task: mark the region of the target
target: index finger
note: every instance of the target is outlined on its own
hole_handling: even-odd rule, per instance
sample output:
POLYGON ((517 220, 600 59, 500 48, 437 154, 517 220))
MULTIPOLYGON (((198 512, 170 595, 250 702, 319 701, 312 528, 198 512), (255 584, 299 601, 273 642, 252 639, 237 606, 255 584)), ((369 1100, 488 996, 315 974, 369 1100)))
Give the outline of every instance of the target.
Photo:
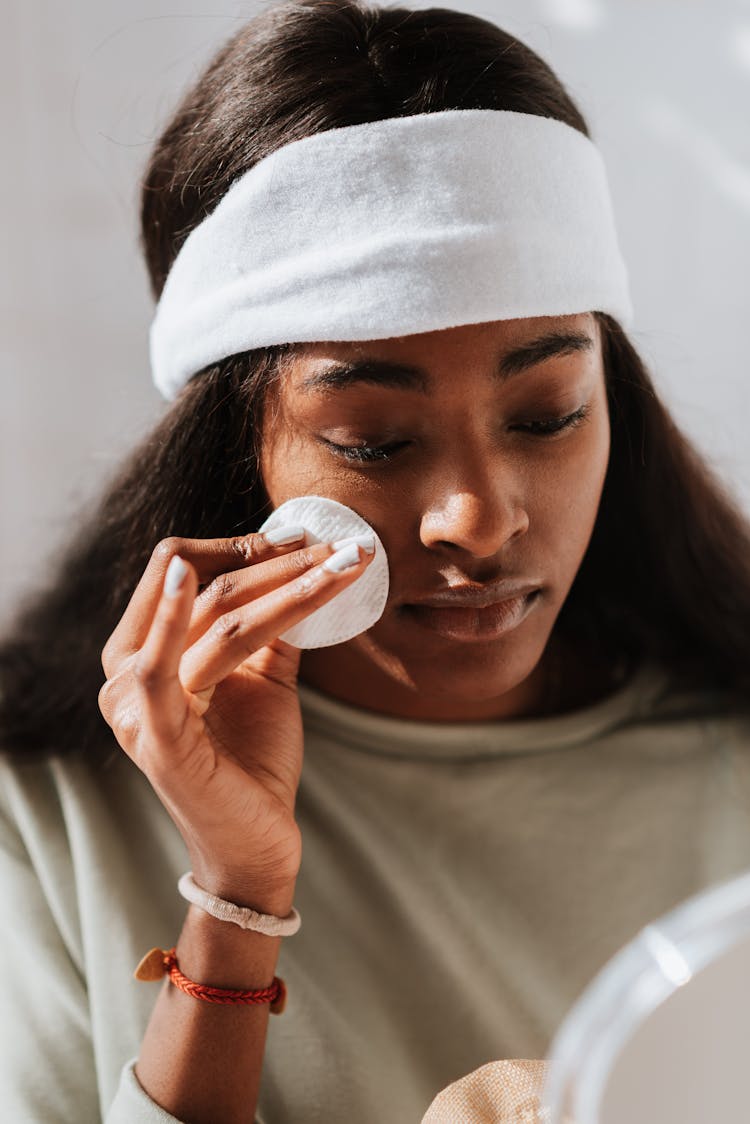
POLYGON ((102 651, 102 667, 109 678, 121 662, 142 647, 159 603, 165 575, 172 558, 176 555, 191 563, 197 573, 200 586, 215 579, 219 574, 268 560, 298 549, 305 540, 305 528, 290 525, 244 536, 210 539, 187 539, 174 536, 163 540, 157 544, 124 612, 102 651))

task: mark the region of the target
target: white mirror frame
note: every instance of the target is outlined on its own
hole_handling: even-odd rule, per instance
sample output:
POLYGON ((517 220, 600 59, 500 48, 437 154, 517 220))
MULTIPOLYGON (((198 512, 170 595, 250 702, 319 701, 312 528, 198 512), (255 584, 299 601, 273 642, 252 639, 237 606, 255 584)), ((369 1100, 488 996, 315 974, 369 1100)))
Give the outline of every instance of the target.
POLYGON ((574 1004, 555 1035, 548 1054, 549 1066, 542 1094, 542 1120, 554 1124, 600 1124, 600 1111, 608 1079, 619 1054, 646 1018, 674 992, 750 934, 750 872, 698 894, 646 927, 605 965, 574 1004))

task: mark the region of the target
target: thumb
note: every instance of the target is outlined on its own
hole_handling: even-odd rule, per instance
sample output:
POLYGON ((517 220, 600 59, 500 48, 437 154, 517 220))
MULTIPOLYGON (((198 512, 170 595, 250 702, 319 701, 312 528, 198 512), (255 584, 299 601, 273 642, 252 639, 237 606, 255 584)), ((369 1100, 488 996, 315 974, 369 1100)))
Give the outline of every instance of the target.
POLYGON ((296 688, 301 658, 302 650, 280 639, 276 639, 252 654, 248 661, 258 673, 291 688, 296 688))

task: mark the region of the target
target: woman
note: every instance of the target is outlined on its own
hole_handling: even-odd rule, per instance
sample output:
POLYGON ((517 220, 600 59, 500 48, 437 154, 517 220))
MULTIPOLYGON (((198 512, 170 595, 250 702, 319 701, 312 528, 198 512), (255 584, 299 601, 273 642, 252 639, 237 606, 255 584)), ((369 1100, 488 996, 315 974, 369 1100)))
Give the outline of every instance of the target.
MULTIPOLYGON (((2 646, 4 973, 3 1104, 8 1119, 139 1121, 417 1121, 441 1088, 494 1058, 541 1058, 560 1019, 590 977, 643 924, 709 882, 731 875, 750 863, 750 823, 744 798, 749 754, 750 534, 741 512, 670 418, 616 316, 585 306, 574 311, 477 318, 426 331, 366 332, 377 321, 370 307, 351 311, 358 335, 286 340, 229 354, 182 378, 168 412, 119 473, 68 550, 51 587, 28 603, 2 646), (378 533, 389 555, 390 589, 385 611, 369 630, 344 643, 301 651, 279 637, 358 579, 373 561, 367 543, 305 545, 300 526, 269 537, 257 532, 270 510, 291 497, 314 493, 353 507, 378 533), (186 980, 224 990, 271 990, 259 1004, 215 1005, 183 990, 174 973, 156 989, 131 973, 151 945, 171 949, 186 980), (178 895, 174 883, 189 869, 198 887, 239 909, 304 921, 293 940, 241 928, 178 895), (289 989, 285 1012, 269 1021, 269 996, 281 1006, 276 972, 289 989)), ((558 80, 531 50, 487 21, 444 9, 369 8, 350 0, 299 0, 267 9, 233 37, 187 95, 152 153, 141 195, 143 248, 160 310, 179 250, 249 170, 287 144, 347 127, 459 110, 511 111, 583 146, 587 125, 558 80)), ((312 204, 299 210, 301 226, 318 216, 312 204)))

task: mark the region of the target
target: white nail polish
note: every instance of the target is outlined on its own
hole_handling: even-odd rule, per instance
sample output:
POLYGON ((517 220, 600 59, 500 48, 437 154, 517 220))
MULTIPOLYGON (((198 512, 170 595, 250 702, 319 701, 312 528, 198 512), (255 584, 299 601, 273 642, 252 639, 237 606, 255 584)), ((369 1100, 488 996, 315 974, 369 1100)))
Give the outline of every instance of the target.
POLYGON ((373 554, 375 550, 375 540, 373 535, 368 533, 350 537, 335 541, 331 544, 334 550, 338 550, 350 544, 356 544, 360 546, 369 554, 373 554))
POLYGON ((274 546, 281 545, 285 545, 305 538, 306 533, 303 527, 296 525, 280 526, 262 533, 269 544, 274 546))
POLYGON ((180 556, 175 555, 171 560, 167 569, 164 581, 164 592, 167 597, 173 598, 177 596, 183 584, 185 578, 188 572, 187 566, 180 556))
POLYGON ((359 561, 359 554, 357 544, 353 542, 348 545, 343 547, 330 557, 322 564, 322 568, 332 572, 340 572, 348 568, 355 566, 359 561))

